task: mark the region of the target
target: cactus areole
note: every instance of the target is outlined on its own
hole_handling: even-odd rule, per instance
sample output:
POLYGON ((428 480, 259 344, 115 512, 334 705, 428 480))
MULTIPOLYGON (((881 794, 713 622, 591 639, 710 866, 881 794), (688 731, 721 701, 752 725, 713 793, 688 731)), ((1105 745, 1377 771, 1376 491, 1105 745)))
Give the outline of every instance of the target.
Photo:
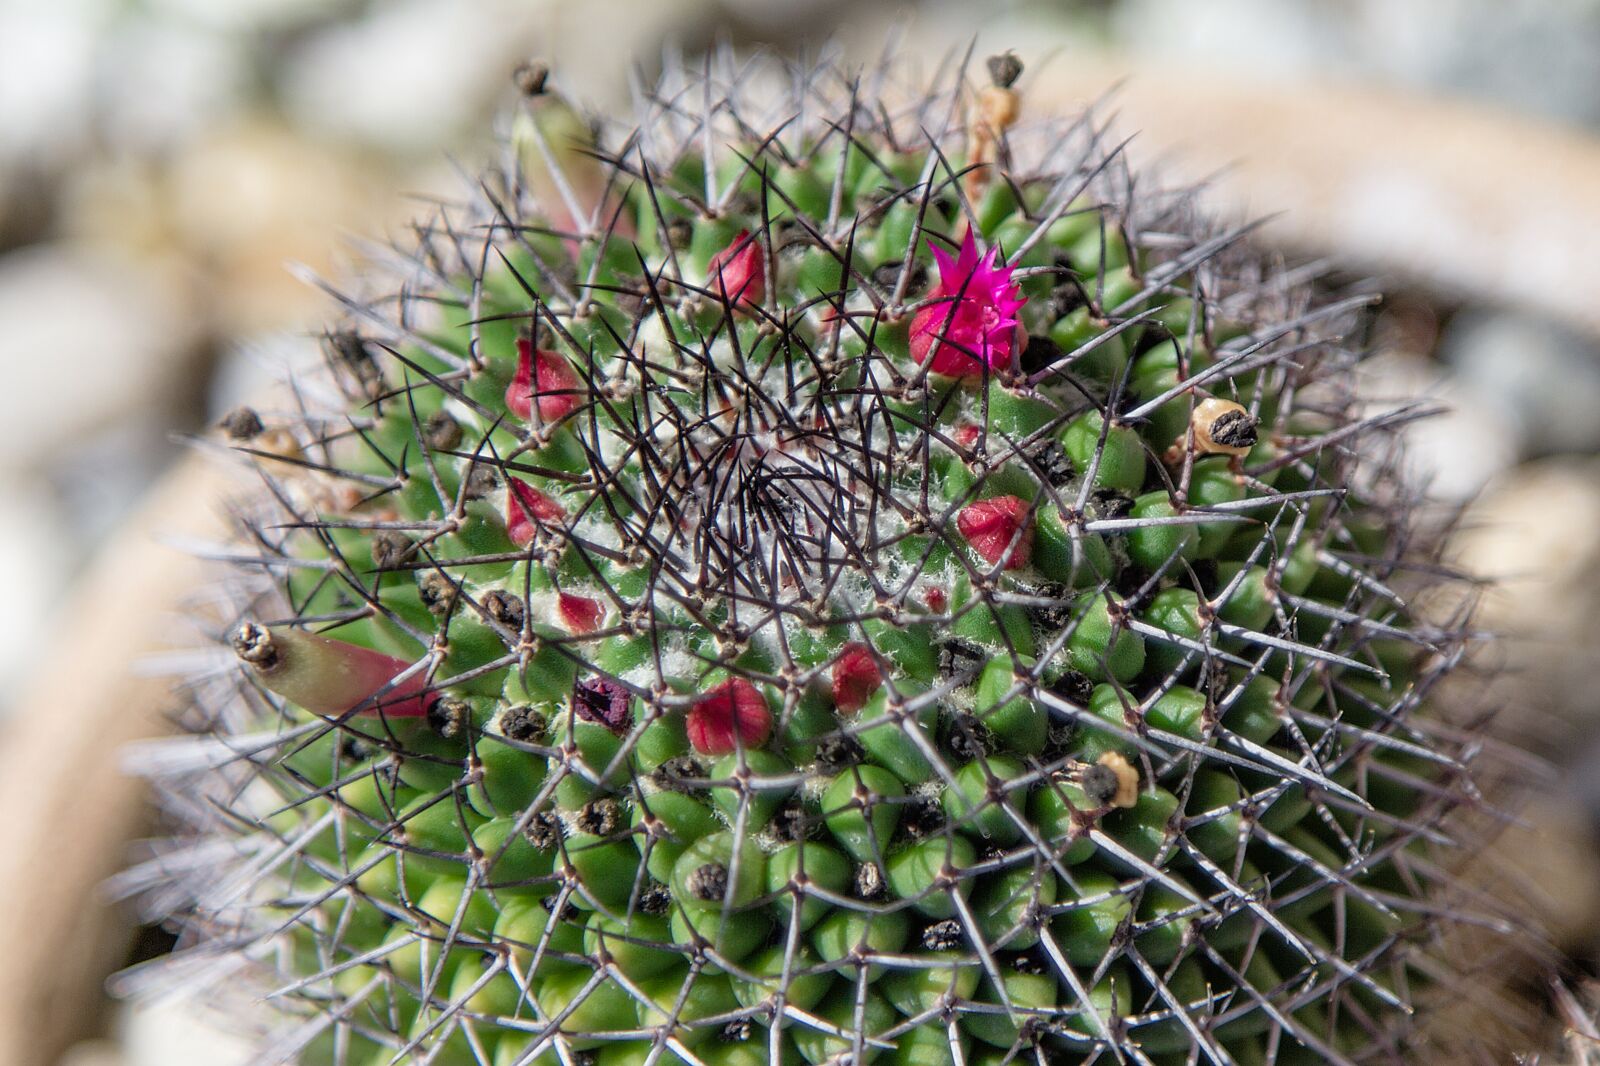
POLYGON ((869 1063, 1403 1061, 1445 889, 1439 827, 1462 793, 1464 737, 1436 728, 1423 697, 1460 652, 1459 632, 1412 618, 1406 586, 1419 550, 1380 418, 1361 420, 1339 331, 1354 304, 1277 271, 1179 193, 1134 182, 1092 118, 1035 115, 1015 57, 905 93, 897 72, 740 66, 723 56, 648 93, 636 130, 581 119, 541 75, 525 78, 503 165, 422 220, 398 272, 347 298, 315 396, 348 398, 303 420, 231 415, 227 438, 272 486, 253 516, 230 634, 236 669, 194 683, 198 758, 172 759, 171 794, 195 861, 172 862, 189 957, 253 974, 288 1018, 274 1053, 310 1064, 869 1063))

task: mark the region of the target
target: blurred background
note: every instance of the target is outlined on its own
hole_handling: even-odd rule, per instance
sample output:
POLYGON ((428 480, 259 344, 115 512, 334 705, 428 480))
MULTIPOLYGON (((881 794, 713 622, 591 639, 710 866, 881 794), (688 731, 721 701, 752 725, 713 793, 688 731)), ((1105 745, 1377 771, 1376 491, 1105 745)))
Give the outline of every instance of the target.
MULTIPOLYGON (((1566 949, 1591 959, 1597 931, 1591 825, 1600 802, 1600 693, 1591 625, 1600 594, 1600 0, 1122 0, 884 3, 867 0, 0 0, 0 362, 8 401, 0 428, 0 520, 0 768, 52 774, 25 749, 51 727, 63 680, 48 654, 111 598, 94 563, 172 530, 142 502, 184 452, 180 441, 261 388, 284 352, 312 346, 329 304, 284 269, 293 260, 337 278, 352 236, 400 233, 419 196, 449 194, 481 160, 514 63, 531 55, 551 60, 563 91, 598 110, 626 108, 630 77, 652 77, 664 43, 692 52, 720 40, 815 53, 833 35, 865 59, 892 33, 928 66, 976 38, 979 55, 1015 47, 1029 66, 1028 107, 1065 109, 1098 100, 1136 140, 1131 151, 1176 176, 1205 178, 1218 209, 1276 215, 1264 238, 1292 258, 1328 256, 1345 271, 1377 277, 1391 296, 1368 323, 1376 394, 1440 398, 1453 412, 1414 429, 1414 468, 1439 505, 1467 508, 1455 558, 1504 582, 1488 596, 1483 623, 1502 635, 1493 653, 1510 667, 1491 687, 1523 741, 1558 767, 1559 789, 1531 815, 1566 949)), ((81 1066, 222 1066, 247 1059, 233 1039, 169 1008, 117 1006, 98 992, 103 973, 162 944, 89 890, 68 891, 95 911, 96 963, 71 983, 16 1062, 81 1066)), ((85 781, 80 818, 94 818, 96 789, 111 789, 129 826, 140 824, 137 790, 85 781)), ((36 881, 48 866, 0 833, 0 852, 36 881)), ((17 1037, 27 1012, 0 1013, 0 1063, 17 1037)), ((129 734, 158 729, 157 711, 129 734)))

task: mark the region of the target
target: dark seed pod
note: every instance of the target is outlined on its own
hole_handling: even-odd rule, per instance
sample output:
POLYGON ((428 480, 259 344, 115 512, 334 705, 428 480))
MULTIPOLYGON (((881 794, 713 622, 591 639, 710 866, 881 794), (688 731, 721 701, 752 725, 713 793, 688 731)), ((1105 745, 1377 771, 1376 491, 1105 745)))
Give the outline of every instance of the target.
POLYGON ((887 886, 882 869, 876 862, 867 862, 856 866, 852 883, 852 891, 857 898, 868 901, 881 900, 886 895, 887 886))
POLYGON ((481 601, 482 609, 492 621, 505 628, 517 632, 523 630, 526 614, 524 603, 520 598, 504 590, 494 589, 484 594, 481 601))
POLYGON ((923 947, 930 951, 952 951, 961 949, 965 944, 965 936, 960 922, 953 918, 932 923, 925 928, 920 938, 923 947))
POLYGON ((437 617, 448 616, 455 608, 459 599, 459 586, 445 573, 435 570, 417 571, 417 582, 419 598, 430 614, 437 617))
POLYGON ((639 898, 639 909, 641 913, 653 916, 664 916, 670 913, 672 899, 670 891, 663 885, 656 883, 651 885, 641 892, 639 898))
POLYGON ((1095 764, 1084 767, 1079 776, 1078 782, 1088 800, 1092 806, 1098 808, 1110 806, 1120 787, 1120 783, 1117 773, 1109 766, 1095 764))
POLYGON ((938 666, 941 677, 960 683, 971 681, 982 668, 989 657, 983 650, 970 642, 959 638, 948 638, 938 643, 938 666))
POLYGON ((861 744, 853 737, 846 734, 838 734, 825 737, 817 743, 816 756, 819 767, 828 772, 835 772, 857 764, 864 758, 865 752, 861 744))
POLYGON ((954 758, 962 762, 968 762, 996 752, 997 748, 992 732, 979 720, 970 714, 955 714, 949 719, 943 744, 954 758))
POLYGON ((427 714, 428 724, 436 734, 445 739, 451 739, 465 735, 471 724, 471 708, 465 701, 448 698, 434 701, 427 714))
POLYGON ((1059 487, 1064 486, 1074 477, 1075 470, 1071 461, 1061 444, 1053 439, 1047 439, 1026 449, 1027 460, 1040 477, 1048 484, 1059 487))
POLYGON ((622 812, 616 800, 608 797, 602 797, 584 805, 580 810, 574 820, 574 825, 579 831, 594 836, 605 837, 617 832, 622 823, 622 812))
POLYGON ((726 897, 729 884, 729 868, 721 863, 707 863, 695 868, 689 875, 685 882, 687 890, 692 897, 703 902, 720 902, 726 897))
POLYGON ((524 835, 533 846, 541 850, 552 850, 558 845, 562 837, 562 827, 559 818, 550 812, 539 812, 528 822, 524 835))
POLYGON ((547 726, 547 720, 534 708, 525 706, 507 708, 502 714, 500 720, 500 728, 503 734, 510 739, 525 743, 537 743, 545 738, 547 726))

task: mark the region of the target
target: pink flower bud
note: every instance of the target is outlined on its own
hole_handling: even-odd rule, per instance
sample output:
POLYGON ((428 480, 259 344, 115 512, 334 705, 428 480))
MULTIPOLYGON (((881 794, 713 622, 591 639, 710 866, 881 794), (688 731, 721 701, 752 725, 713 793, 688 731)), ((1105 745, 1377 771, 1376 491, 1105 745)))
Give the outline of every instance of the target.
POLYGON ((245 621, 234 632, 230 640, 235 651, 266 688, 310 712, 323 717, 336 718, 352 713, 403 718, 424 716, 439 696, 428 691, 427 670, 417 670, 396 685, 391 682, 415 664, 354 644, 322 637, 290 627, 268 627, 245 621))
POLYGON ((540 526, 560 524, 566 517, 566 512, 561 506, 535 487, 519 479, 508 475, 506 523, 507 532, 514 545, 521 547, 531 542, 540 526))
POLYGON ((520 337, 517 342, 519 360, 517 370, 505 393, 505 402, 508 409, 522 419, 531 422, 535 402, 541 422, 554 424, 581 406, 583 399, 583 384, 569 362, 558 352, 534 349, 530 340, 520 337))
POLYGON ((761 244, 746 230, 741 230, 727 247, 712 256, 708 266, 708 287, 713 293, 733 307, 751 310, 758 308, 765 297, 765 284, 761 244))
POLYGON ((558 596, 558 612, 563 625, 573 634, 587 634, 599 629, 605 614, 604 604, 596 599, 562 591, 558 596))
POLYGON ((1018 497, 1007 495, 979 501, 968 506, 959 513, 957 520, 958 529, 977 553, 991 565, 1000 564, 1004 557, 1003 569, 1014 570, 1027 566, 1031 556, 1033 533, 1027 504, 1018 497))
POLYGON ((711 690, 690 707, 686 727, 688 738, 694 750, 704 755, 717 756, 728 754, 740 748, 751 749, 762 747, 770 738, 773 726, 772 717, 764 696, 752 683, 742 678, 731 678, 711 690))
POLYGON ((853 713, 859 710, 882 685, 882 673, 867 644, 852 641, 844 646, 832 669, 832 691, 836 707, 840 712, 853 713))

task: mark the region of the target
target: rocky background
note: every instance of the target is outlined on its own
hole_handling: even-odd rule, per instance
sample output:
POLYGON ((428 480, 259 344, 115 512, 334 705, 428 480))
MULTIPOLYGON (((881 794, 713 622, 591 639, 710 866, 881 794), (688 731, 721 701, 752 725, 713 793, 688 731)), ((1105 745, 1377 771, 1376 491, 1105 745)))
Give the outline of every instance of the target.
MULTIPOLYGON (((0 613, 0 736, 31 668, 58 630, 65 591, 193 434, 264 385, 285 355, 312 346, 327 303, 284 269, 291 260, 336 277, 347 254, 339 235, 398 233, 418 195, 445 194, 474 163, 515 61, 532 54, 552 60, 565 90, 599 109, 624 105, 630 76, 652 77, 663 40, 691 51, 715 40, 816 49, 831 32, 870 42, 905 20, 902 6, 861 0, 0 0, 0 363, 6 404, 0 434, 0 553, 6 606, 0 613)), ((1492 689, 1526 744, 1556 764, 1560 786, 1534 813, 1542 844, 1566 864, 1551 885, 1569 951, 1591 960, 1598 939, 1590 839, 1600 803, 1600 643, 1589 630, 1600 606, 1600 319, 1600 183, 1554 204, 1542 190, 1582 172, 1600 150, 1600 0, 1102 0, 1014 2, 931 0, 916 9, 905 47, 936 56, 978 34, 979 49, 1018 48, 1057 71, 1131 69, 1128 127, 1184 72, 1330 108, 1392 100, 1450 126, 1416 131, 1485 173, 1496 195, 1458 211, 1482 222, 1488 246, 1374 159, 1374 178, 1330 215, 1297 197, 1292 151, 1252 139, 1249 108, 1224 117, 1240 139, 1202 145, 1156 134, 1141 147, 1151 157, 1238 165, 1214 178, 1220 203, 1258 213, 1288 207, 1299 219, 1267 231, 1294 255, 1329 255, 1358 272, 1375 272, 1393 295, 1370 321, 1375 392, 1388 396, 1433 396, 1452 411, 1415 429, 1416 470, 1440 505, 1467 507, 1456 554, 1467 567, 1505 580, 1487 596, 1484 625, 1504 635, 1493 651, 1511 667, 1492 689), (1551 221, 1508 230, 1522 209, 1551 221)), ((173 1009, 105 1007, 64 1060, 74 1066, 222 1066, 247 1060, 242 1048, 173 1009)), ((1572 1057, 1590 1050, 1581 1031, 1568 1038, 1572 1057)), ((150 934, 133 951, 161 949, 150 934)))

